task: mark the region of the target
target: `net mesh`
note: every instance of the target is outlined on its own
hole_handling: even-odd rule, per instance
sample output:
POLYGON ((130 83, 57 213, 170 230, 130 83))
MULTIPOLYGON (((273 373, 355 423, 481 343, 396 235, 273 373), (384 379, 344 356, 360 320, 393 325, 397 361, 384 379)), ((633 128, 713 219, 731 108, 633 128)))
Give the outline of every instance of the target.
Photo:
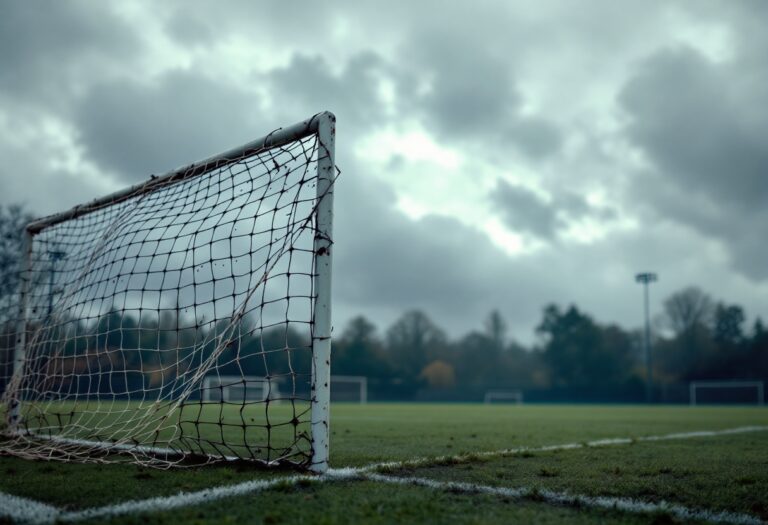
POLYGON ((279 147, 253 150, 208 169, 196 166, 194 176, 181 173, 131 197, 46 227, 32 237, 25 308, 5 298, 3 322, 5 435, 0 452, 26 457, 82 461, 133 461, 159 467, 239 459, 271 464, 288 463, 307 465, 311 458, 310 414, 315 283, 313 242, 317 232, 318 160, 326 153, 315 132, 279 147), (26 310, 26 354, 23 366, 8 379, 11 342, 22 335, 12 320, 26 310), (18 425, 12 424, 14 411, 18 411, 18 425))

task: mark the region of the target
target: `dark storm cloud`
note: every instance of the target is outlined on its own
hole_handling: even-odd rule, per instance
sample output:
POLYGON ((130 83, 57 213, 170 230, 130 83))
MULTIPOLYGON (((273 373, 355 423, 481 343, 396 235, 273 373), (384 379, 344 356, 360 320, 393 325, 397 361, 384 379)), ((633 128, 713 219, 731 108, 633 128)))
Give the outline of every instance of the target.
POLYGON ((112 63, 124 63, 131 60, 142 48, 141 38, 110 11, 108 4, 82 1, 28 2, 0 0, 0 90, 23 100, 55 106, 61 105, 64 95, 71 94, 74 88, 87 84, 100 69, 112 63))
MULTIPOLYGON (((733 77, 729 68, 712 64, 694 50, 683 48, 662 52, 648 60, 637 75, 622 90, 620 101, 632 118, 628 133, 632 140, 644 150, 663 172, 667 173, 688 190, 695 193, 704 192, 738 206, 764 204, 768 198, 768 148, 764 139, 768 134, 768 110, 764 100, 749 100, 738 89, 738 78, 733 77)), ((768 82, 768 64, 763 71, 768 82)))
POLYGON ((563 191, 553 194, 549 200, 543 198, 536 193, 521 186, 512 184, 503 180, 498 180, 494 189, 489 195, 489 199, 504 221, 505 225, 512 231, 518 233, 525 233, 544 240, 552 240, 556 238, 559 231, 568 227, 570 222, 586 218, 593 218, 607 221, 615 218, 615 211, 610 208, 592 206, 581 196, 572 192, 563 191))
POLYGON ((492 201, 500 212, 507 226, 511 231, 528 233, 538 237, 550 239, 555 236, 558 224, 555 208, 535 193, 520 186, 515 186, 505 181, 499 180, 491 196, 492 201))
MULTIPOLYGON (((545 302, 575 302, 598 318, 633 323, 640 313, 627 299, 638 291, 631 275, 643 268, 660 270, 659 294, 718 275, 715 295, 744 304, 751 313, 764 311, 765 287, 756 293, 707 251, 719 239, 728 243, 745 274, 765 278, 767 213, 756 206, 765 188, 753 176, 764 166, 757 141, 765 134, 765 49, 762 19, 741 3, 714 4, 717 24, 730 24, 730 11, 739 12, 741 33, 751 44, 740 48, 739 64, 713 64, 691 51, 668 51, 647 61, 633 76, 619 101, 631 120, 625 134, 655 166, 624 195, 616 189, 632 169, 620 154, 608 170, 591 150, 570 157, 574 165, 557 166, 570 151, 573 122, 587 122, 584 132, 604 141, 605 134, 592 127, 593 119, 613 118, 603 107, 590 107, 591 79, 584 74, 585 89, 554 88, 540 100, 526 99, 542 86, 552 86, 550 75, 580 67, 594 75, 599 94, 619 87, 638 48, 650 53, 659 41, 661 4, 603 2, 599 17, 581 5, 529 6, 515 13, 511 3, 394 2, 385 9, 361 1, 287 8, 285 2, 229 2, 226 8, 203 0, 133 9, 134 28, 107 11, 110 4, 49 2, 41 13, 36 3, 0 1, 0 112, 15 115, 5 129, 15 131, 22 123, 43 122, 52 103, 67 110, 54 114, 70 132, 85 167, 117 172, 129 183, 237 145, 326 108, 339 116, 337 158, 343 172, 336 193, 335 313, 337 329, 351 316, 363 312, 382 327, 409 307, 423 308, 454 335, 478 325, 491 308, 500 307, 517 335, 530 336, 545 302), (483 159, 508 175, 510 151, 522 153, 522 181, 543 188, 549 199, 510 184, 488 200, 510 229, 546 241, 537 251, 512 257, 458 217, 428 215, 414 222, 395 208, 399 198, 358 152, 358 147, 380 124, 406 131, 415 121, 442 147, 483 159), (598 187, 625 219, 648 220, 647 230, 616 230, 586 244, 561 235, 571 221, 611 219, 616 212, 586 202, 586 187, 598 187), (566 122, 547 104, 559 97, 587 111, 566 122), (34 118, 19 117, 19 101, 40 107, 34 118), (219 72, 238 59, 231 75, 219 76, 207 67, 216 60, 219 72), (382 96, 382 80, 394 87, 394 101, 382 96), (281 66, 269 69, 257 59, 264 54, 281 66), (550 172, 560 173, 565 184, 552 184, 550 172), (730 151, 730 162, 720 158, 720 144, 730 151), (190 69, 160 72, 163 64, 190 69), (644 212, 631 204, 639 199, 647 204, 644 212), (692 135, 692 144, 681 144, 680 135, 692 135), (733 182, 715 178, 724 169, 733 182), (242 64, 243 56, 256 57, 253 64, 242 64), (155 24, 165 24, 166 33, 157 33, 155 24)), ((2 181, 1 200, 24 200, 49 212, 94 197, 93 175, 72 177, 80 167, 40 148, 42 133, 27 142, 9 133, 0 148, 16 179, 2 181), (64 176, 51 167, 52 160, 69 171, 64 176)), ((392 158, 408 176, 420 176, 402 154, 392 158)))
MULTIPOLYGON (((256 40, 268 36, 277 43, 288 37, 295 51, 288 65, 269 74, 277 99, 288 101, 281 106, 295 108, 297 102, 313 113, 319 107, 344 108, 348 122, 373 126, 381 122, 384 105, 375 93, 380 79, 385 78, 396 87, 395 111, 398 118, 417 118, 433 133, 445 140, 473 143, 491 149, 512 147, 533 159, 543 159, 558 152, 563 141, 562 132, 545 114, 521 114, 525 101, 518 87, 515 75, 525 39, 536 35, 515 20, 498 4, 480 2, 470 7, 447 9, 439 2, 392 4, 385 12, 362 3, 325 4, 314 9, 286 9, 283 2, 261 2, 257 4, 242 1, 228 4, 227 15, 205 3, 193 2, 171 12, 165 24, 169 35, 184 46, 208 45, 243 30, 251 31, 256 40), (377 51, 373 43, 350 58, 327 52, 327 42, 312 31, 299 29, 314 27, 319 19, 325 29, 339 22, 358 26, 367 20, 379 20, 382 27, 397 23, 399 44, 394 55, 377 51), (478 27, 484 27, 483 38, 478 38, 478 27), (465 23, 468 16, 472 16, 473 24, 465 23)), ((381 32, 369 27, 373 39, 382 37, 381 32)))
POLYGON ((506 133, 507 138, 521 151, 532 159, 542 159, 558 151, 563 140, 561 131, 551 122, 541 117, 520 117, 509 123, 506 133))
MULTIPOLYGON (((632 276, 641 268, 662 269, 662 280, 654 290, 654 306, 667 295, 691 282, 702 282, 717 269, 719 263, 702 252, 702 242, 674 224, 667 224, 662 235, 654 229, 639 229, 605 237, 592 243, 574 243, 564 239, 530 255, 510 257, 490 241, 485 234, 449 217, 429 216, 413 222, 395 209, 396 198, 391 189, 374 179, 356 176, 363 170, 359 163, 348 161, 335 189, 337 211, 335 221, 336 249, 334 253, 334 313, 337 332, 354 314, 366 314, 380 327, 384 327, 409 308, 422 308, 452 334, 457 335, 478 326, 492 308, 498 308, 509 322, 513 337, 530 341, 544 305, 554 301, 560 304, 576 303, 600 319, 641 319, 641 294, 632 276), (690 264, 690 253, 699 251, 695 264, 690 264), (659 268, 659 254, 663 254, 665 263, 659 268)), ((727 300, 739 300, 750 311, 760 310, 759 300, 747 294, 744 285, 730 275, 725 275, 713 292, 727 300)))
POLYGON ((744 273, 758 279, 768 278, 768 267, 762 263, 768 255, 768 215, 765 210, 768 197, 768 114, 765 85, 753 82, 755 75, 768 83, 768 65, 762 65, 761 71, 740 70, 738 61, 719 64, 713 63, 688 47, 662 51, 648 59, 620 93, 619 102, 631 119, 626 131, 630 140, 645 152, 657 171, 637 179, 636 189, 648 205, 668 217, 673 217, 705 234, 717 236, 729 247, 734 265, 744 273))
POLYGON ((378 54, 368 51, 353 56, 345 63, 338 74, 334 74, 331 64, 321 57, 316 55, 295 54, 287 66, 273 70, 265 76, 272 87, 272 94, 277 99, 276 108, 289 107, 294 112, 299 108, 303 114, 310 114, 328 108, 333 108, 339 118, 343 118, 346 126, 367 128, 367 132, 383 119, 383 105, 379 98, 379 83, 388 73, 389 66, 378 54))
POLYGON ((537 314, 541 296, 554 293, 557 285, 541 273, 542 279, 532 279, 525 270, 519 271, 515 264, 481 232, 465 225, 451 217, 429 215, 414 222, 395 209, 396 197, 390 188, 376 180, 354 176, 360 166, 353 162, 346 165, 336 188, 337 212, 335 222, 335 232, 338 242, 334 258, 335 270, 334 293, 340 307, 335 310, 340 324, 357 312, 371 315, 378 325, 388 323, 408 308, 422 308, 454 334, 479 325, 492 307, 502 308, 519 332, 537 314), (529 297, 525 302, 514 298, 521 296, 529 297))
POLYGON ((506 47, 496 48, 487 44, 484 39, 464 38, 443 28, 414 32, 411 36, 405 61, 411 68, 401 68, 402 75, 414 75, 429 87, 425 93, 408 91, 419 86, 412 81, 400 83, 401 96, 410 102, 410 108, 422 116, 428 127, 444 138, 488 145, 493 148, 512 146, 533 159, 539 159, 558 152, 562 141, 561 133, 557 126, 541 115, 523 115, 521 111, 525 101, 516 83, 514 56, 506 47))
POLYGON ((192 72, 175 71, 164 74, 157 82, 147 84, 120 82, 96 85, 82 100, 76 112, 75 119, 81 141, 91 159, 105 169, 117 171, 130 181, 146 178, 150 173, 160 173, 203 158, 256 138, 277 125, 254 117, 260 108, 258 97, 192 72))

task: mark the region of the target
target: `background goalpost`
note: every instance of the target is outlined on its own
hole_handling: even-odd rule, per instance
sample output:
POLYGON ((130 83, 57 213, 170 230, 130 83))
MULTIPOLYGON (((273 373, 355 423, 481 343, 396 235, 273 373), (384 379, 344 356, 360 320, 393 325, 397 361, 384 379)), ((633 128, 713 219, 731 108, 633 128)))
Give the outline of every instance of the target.
POLYGON ((137 463, 163 467, 237 459, 267 465, 289 463, 320 472, 327 470, 329 443, 333 186, 337 173, 335 162, 335 117, 328 111, 232 150, 170 172, 95 201, 27 225, 18 300, 13 374, 2 397, 5 413, 0 452, 24 457, 89 462, 119 461, 115 454, 129 454, 137 463))
POLYGON ((202 401, 206 403, 216 402, 233 403, 246 403, 252 401, 262 401, 279 402, 282 398, 278 381, 270 378, 251 376, 206 376, 203 381, 202 394, 202 401))
POLYGON ((520 405, 523 403, 523 394, 521 390, 496 390, 492 391, 485 392, 483 403, 486 404, 496 403, 500 402, 509 403, 520 405))
POLYGON ((697 391, 704 390, 711 390, 732 391, 735 389, 745 389, 754 391, 756 404, 761 406, 764 405, 764 381, 692 381, 689 386, 689 393, 690 405, 694 406, 701 403, 700 397, 697 391))
POLYGON ((357 402, 361 404, 366 404, 368 400, 368 382, 366 376, 331 375, 331 385, 332 399, 335 401, 357 402))

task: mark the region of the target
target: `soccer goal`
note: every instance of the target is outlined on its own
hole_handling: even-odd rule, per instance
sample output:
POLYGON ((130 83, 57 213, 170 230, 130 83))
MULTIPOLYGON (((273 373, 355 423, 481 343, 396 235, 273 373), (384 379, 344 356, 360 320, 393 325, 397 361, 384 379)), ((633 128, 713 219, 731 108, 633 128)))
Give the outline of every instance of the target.
POLYGON ((362 376, 331 375, 331 400, 337 402, 348 402, 364 404, 368 401, 368 384, 367 377, 362 376))
POLYGON ((239 459, 266 465, 293 464, 319 472, 327 469, 329 432, 333 186, 337 175, 334 159, 335 117, 328 111, 224 153, 156 177, 112 195, 27 225, 16 320, 13 374, 3 393, 5 412, 0 452, 23 457, 88 462, 124 461, 126 454, 140 464, 164 467, 239 459))
POLYGON ((506 403, 519 405, 523 403, 523 394, 521 390, 499 390, 495 391, 489 391, 484 394, 484 404, 499 403, 506 403))
POLYGON ((689 388, 690 405, 723 403, 730 404, 751 404, 764 405, 764 382, 760 381, 695 381, 690 383, 689 388))
POLYGON ((251 402, 278 402, 282 399, 278 380, 264 377, 246 376, 206 376, 203 382, 202 393, 202 401, 208 403, 234 403, 243 404, 251 402))

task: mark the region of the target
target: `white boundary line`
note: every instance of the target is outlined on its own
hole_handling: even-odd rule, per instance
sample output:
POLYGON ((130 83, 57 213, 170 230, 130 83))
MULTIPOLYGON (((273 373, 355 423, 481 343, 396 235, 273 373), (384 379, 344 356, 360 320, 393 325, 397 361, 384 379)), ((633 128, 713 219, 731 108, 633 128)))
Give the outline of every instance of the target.
POLYGON ((524 499, 529 498, 535 501, 544 501, 555 505, 578 506, 615 510, 638 514, 665 512, 683 520, 694 520, 742 525, 759 525, 763 523, 759 518, 741 513, 713 511, 693 508, 666 502, 652 503, 630 498, 612 497, 595 497, 580 495, 573 495, 563 492, 526 488, 509 488, 458 482, 443 482, 430 479, 387 476, 379 474, 366 474, 365 479, 391 484, 420 486, 438 490, 474 494, 487 494, 516 499, 524 499))
POLYGON ((58 508, 41 502, 0 492, 0 517, 9 518, 14 521, 28 523, 53 523, 61 512, 58 508))
POLYGON ((420 485, 443 490, 459 490, 469 493, 480 492, 518 498, 537 496, 551 503, 571 505, 578 504, 599 508, 616 509, 633 513, 644 513, 664 511, 685 519, 699 519, 727 523, 743 524, 762 523, 757 518, 744 514, 717 512, 665 503, 651 503, 625 498, 592 497, 523 488, 514 489, 459 483, 449 483, 417 478, 404 478, 382 475, 375 471, 424 466, 449 461, 466 461, 476 458, 490 458, 525 452, 536 452, 577 449, 581 448, 631 444, 635 442, 651 442, 719 436, 768 431, 768 426, 746 426, 714 431, 698 431, 632 438, 615 438, 537 447, 523 447, 461 455, 417 458, 403 461, 378 463, 356 468, 332 469, 322 476, 299 475, 267 480, 253 480, 233 485, 215 487, 193 492, 183 492, 173 496, 130 501, 78 511, 64 511, 42 503, 6 494, 0 492, 0 516, 9 517, 17 522, 47 524, 57 521, 70 522, 99 518, 105 519, 127 514, 152 512, 207 503, 226 498, 254 493, 285 484, 294 485, 304 482, 319 482, 364 479, 383 482, 420 485))
MULTIPOLYGON (((117 442, 117 443, 104 442, 89 440, 70 438, 54 435, 48 436, 31 431, 27 431, 11 433, 17 437, 25 437, 30 436, 36 439, 69 445, 88 447, 98 450, 137 453, 160 456, 165 458, 174 457, 182 458, 187 454, 183 451, 171 448, 150 446, 117 442)), ((221 456, 201 453, 197 456, 218 460, 231 461, 231 462, 238 461, 242 458, 234 456, 221 456)), ((271 465, 276 462, 265 462, 263 464, 271 465)))
POLYGON ((477 458, 492 458, 528 452, 541 452, 579 449, 583 448, 622 445, 627 445, 637 442, 649 442, 710 437, 768 431, 768 426, 744 426, 713 431, 697 431, 631 438, 610 438, 581 442, 577 442, 555 445, 548 445, 537 447, 521 447, 456 455, 450 455, 416 458, 400 461, 385 462, 374 464, 361 468, 362 471, 371 471, 395 469, 407 467, 416 467, 442 463, 467 461, 477 458))

